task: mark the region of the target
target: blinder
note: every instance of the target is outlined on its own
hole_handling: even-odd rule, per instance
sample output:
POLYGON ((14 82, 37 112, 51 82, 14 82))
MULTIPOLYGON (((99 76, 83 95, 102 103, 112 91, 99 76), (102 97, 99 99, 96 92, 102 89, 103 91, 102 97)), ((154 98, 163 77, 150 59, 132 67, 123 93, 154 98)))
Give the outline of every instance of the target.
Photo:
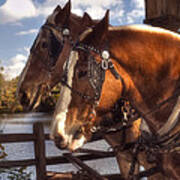
POLYGON ((105 78, 105 71, 109 69, 116 79, 120 79, 121 80, 123 85, 124 85, 124 81, 123 80, 117 71, 116 71, 112 62, 110 59, 110 55, 108 51, 106 50, 100 51, 92 46, 88 46, 88 45, 77 42, 73 47, 73 50, 81 50, 89 54, 88 59, 88 78, 91 85, 94 91, 94 97, 84 94, 74 89, 67 84, 67 78, 69 62, 69 58, 66 62, 65 67, 61 81, 62 84, 66 86, 73 92, 77 94, 83 98, 84 99, 89 100, 93 100, 94 104, 94 107, 98 105, 101 94, 102 88, 105 78), (92 51, 99 55, 101 57, 102 61, 99 63, 96 61, 94 56, 90 54, 90 51, 92 51))
MULTIPOLYGON (((65 66, 63 75, 61 81, 62 85, 66 86, 68 88, 73 92, 71 93, 75 93, 84 99, 92 102, 92 110, 87 118, 89 120, 87 124, 92 123, 90 119, 91 119, 91 114, 95 114, 92 112, 95 112, 95 108, 98 106, 102 90, 103 82, 104 84, 106 70, 108 70, 109 69, 116 79, 120 79, 121 80, 123 85, 124 85, 124 81, 115 69, 113 64, 111 60, 110 59, 110 55, 108 51, 107 50, 101 51, 91 46, 85 45, 80 43, 76 43, 73 48, 74 51, 78 50, 79 49, 89 54, 87 62, 88 64, 88 74, 87 72, 89 82, 91 86, 94 91, 94 97, 92 97, 81 92, 76 90, 67 83, 68 70, 69 64, 69 59, 67 59, 65 66), (101 58, 101 62, 97 62, 94 56, 90 54, 90 51, 92 51, 99 55, 101 58)), ((95 133, 99 128, 98 128, 94 125, 93 124, 91 131, 91 132, 95 133)))
POLYGON ((100 62, 99 64, 95 59, 94 56, 90 55, 88 61, 88 78, 92 88, 93 88, 94 92, 95 92, 95 96, 94 98, 96 101, 100 99, 101 92, 103 83, 105 78, 105 72, 106 71, 102 70, 102 66, 100 62))
MULTIPOLYGON (((48 57, 50 58, 50 62, 46 62, 48 61, 44 62, 47 63, 48 67, 51 67, 55 65, 58 57, 62 50, 64 46, 65 40, 67 39, 69 40, 71 45, 73 46, 73 44, 74 44, 71 36, 70 35, 70 31, 67 27, 63 27, 63 28, 57 26, 53 24, 47 23, 46 23, 40 28, 43 29, 48 29, 50 31, 50 35, 49 42, 47 44, 47 49, 48 57), (58 35, 60 36, 55 35, 54 30, 61 34, 58 35)), ((35 46, 37 42, 38 37, 37 37, 30 51, 32 54, 36 54, 35 50, 35 46)))
POLYGON ((53 66, 54 66, 59 55, 62 51, 63 47, 63 43, 60 41, 58 41, 58 40, 55 35, 54 35, 52 31, 50 31, 50 42, 48 42, 48 48, 47 46, 48 50, 48 54, 51 59, 50 64, 48 65, 53 66))

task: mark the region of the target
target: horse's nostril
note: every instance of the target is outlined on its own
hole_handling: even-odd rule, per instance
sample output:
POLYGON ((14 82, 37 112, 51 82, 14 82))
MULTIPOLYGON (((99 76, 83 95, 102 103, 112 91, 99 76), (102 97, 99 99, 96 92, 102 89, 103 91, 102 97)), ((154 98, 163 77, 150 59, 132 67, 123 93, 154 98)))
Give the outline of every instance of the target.
POLYGON ((23 106, 28 106, 29 104, 29 100, 27 95, 26 92, 22 91, 24 92, 21 91, 19 94, 19 98, 20 102, 23 106))
POLYGON ((57 148, 61 149, 65 149, 67 146, 67 145, 64 140, 62 136, 58 135, 59 136, 55 136, 54 141, 55 144, 57 148))

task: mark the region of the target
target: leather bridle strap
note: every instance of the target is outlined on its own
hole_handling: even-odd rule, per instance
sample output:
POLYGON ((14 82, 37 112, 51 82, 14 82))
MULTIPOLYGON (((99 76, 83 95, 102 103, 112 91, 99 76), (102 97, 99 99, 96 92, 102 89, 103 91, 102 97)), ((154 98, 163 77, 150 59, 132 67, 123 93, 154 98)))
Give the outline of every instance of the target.
POLYGON ((114 65, 111 60, 111 58, 113 58, 110 53, 106 50, 101 50, 97 49, 92 46, 87 45, 82 43, 77 42, 74 46, 73 50, 78 50, 76 49, 82 50, 88 53, 91 51, 97 54, 101 57, 102 61, 101 62, 101 67, 102 71, 110 70, 112 74, 113 74, 115 78, 121 80, 123 89, 122 94, 124 94, 125 90, 125 83, 122 77, 116 70, 114 67, 114 65))
POLYGON ((54 31, 53 30, 57 31, 58 35, 58 36, 55 36, 58 41, 63 43, 64 44, 65 39, 68 38, 72 46, 74 45, 74 43, 72 39, 72 36, 70 35, 70 31, 69 29, 64 27, 64 28, 59 27, 53 24, 48 23, 46 24, 45 24, 41 27, 44 28, 45 28, 49 30, 54 34, 54 31), (62 36, 61 38, 59 37, 61 35, 62 36), (62 34, 59 34, 60 33, 62 34))

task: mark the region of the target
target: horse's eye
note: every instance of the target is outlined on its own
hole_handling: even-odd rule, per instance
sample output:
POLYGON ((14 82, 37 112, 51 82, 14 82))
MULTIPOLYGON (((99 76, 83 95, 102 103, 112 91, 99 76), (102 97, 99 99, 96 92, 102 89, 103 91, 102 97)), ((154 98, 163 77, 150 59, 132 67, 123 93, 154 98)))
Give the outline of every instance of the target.
POLYGON ((81 128, 77 130, 74 135, 74 139, 80 139, 80 138, 82 134, 82 129, 81 128))
POLYGON ((42 48, 47 48, 48 46, 47 42, 43 42, 42 44, 42 48))
POLYGON ((87 75, 87 71, 79 71, 78 73, 78 77, 79 79, 86 76, 87 75))

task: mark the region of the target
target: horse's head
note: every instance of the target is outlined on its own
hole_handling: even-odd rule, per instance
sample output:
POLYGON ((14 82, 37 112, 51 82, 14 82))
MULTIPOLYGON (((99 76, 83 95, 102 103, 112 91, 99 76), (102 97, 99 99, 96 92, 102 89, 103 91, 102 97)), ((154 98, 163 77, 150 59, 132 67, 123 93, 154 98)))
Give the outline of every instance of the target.
POLYGON ((122 80, 116 79, 119 75, 117 71, 111 65, 107 63, 109 56, 107 40, 109 22, 108 24, 108 11, 105 16, 93 29, 89 31, 85 31, 80 37, 80 42, 76 44, 76 48, 72 51, 69 59, 66 63, 65 72, 67 72, 66 76, 67 76, 61 91, 61 96, 57 104, 56 109, 54 116, 54 121, 52 125, 52 129, 51 136, 55 141, 57 145, 61 148, 67 148, 71 150, 74 150, 82 146, 91 137, 93 129, 99 123, 96 118, 96 114, 100 115, 100 116, 108 112, 113 106, 119 97, 121 93, 122 89, 122 80), (109 65, 113 69, 114 75, 111 70, 107 70, 109 65), (102 98, 105 94, 107 92, 106 98, 102 98), (109 90, 106 92, 105 89, 109 90))
POLYGON ((83 32, 87 28, 94 24, 94 23, 88 14, 85 12, 83 17, 76 16, 76 15, 71 13, 71 5, 70 0, 62 9, 59 5, 47 19, 45 23, 41 28, 31 48, 29 57, 26 65, 20 77, 19 82, 18 88, 17 92, 21 103, 25 108, 30 110, 39 104, 41 97, 43 93, 51 90, 60 80, 63 70, 63 66, 64 62, 67 58, 71 49, 73 43, 77 40, 79 33, 83 32))

